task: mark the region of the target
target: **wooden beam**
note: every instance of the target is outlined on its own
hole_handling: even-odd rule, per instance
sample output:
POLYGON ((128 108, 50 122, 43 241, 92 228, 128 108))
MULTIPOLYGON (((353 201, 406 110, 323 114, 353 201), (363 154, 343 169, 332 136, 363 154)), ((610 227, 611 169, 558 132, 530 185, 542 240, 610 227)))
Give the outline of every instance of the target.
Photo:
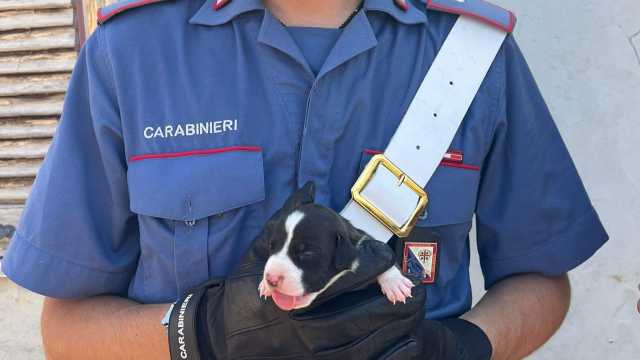
POLYGON ((42 95, 60 93, 65 93, 67 88, 70 77, 70 74, 51 74, 29 75, 25 75, 6 77, 0 77, 0 96, 8 97, 10 96, 33 95, 42 95))
POLYGON ((42 164, 42 159, 13 159, 11 160, 0 160, 0 179, 19 178, 32 178, 36 176, 39 169, 42 164))
POLYGON ((10 10, 31 9, 39 9, 62 8, 66 8, 71 7, 71 0, 0 0, 0 11, 10 10))
POLYGON ((23 210, 23 206, 0 205, 0 224, 9 225, 16 225, 18 222, 21 214, 23 210))
POLYGON ((13 159, 40 159, 44 157, 50 145, 50 139, 29 139, 27 140, 0 140, 0 159, 4 159, 8 160, 13 159))
POLYGON ((5 205, 12 205, 23 204, 25 203, 31 189, 29 185, 28 187, 6 188, 0 188, 0 204, 5 205))
POLYGON ((73 49, 75 45, 75 32, 73 28, 63 28, 41 29, 25 32, 13 33, 15 32, 4 33, 0 33, 0 53, 5 52, 36 51, 58 49, 73 49))
POLYGON ((63 105, 64 95, 51 95, 53 96, 38 97, 30 98, 32 97, 19 98, 15 97, 11 98, 0 98, 0 118, 28 117, 33 116, 37 116, 60 115, 62 110, 63 105))
POLYGON ((0 205, 15 204, 23 204, 25 201, 31 189, 34 179, 30 178, 26 179, 0 179, 0 205))
POLYGON ((29 29, 53 27, 73 26, 73 9, 69 8, 62 8, 64 9, 44 10, 24 10, 0 12, 0 31, 20 30, 29 29))
POLYGON ((0 140, 17 139, 46 138, 51 138, 55 133, 58 122, 56 118, 36 119, 20 118, 22 119, 16 119, 0 120, 0 140))
POLYGON ((13 55, 7 56, 0 56, 0 75, 17 74, 26 74, 60 72, 72 72, 77 56, 74 50, 65 52, 46 53, 13 55))

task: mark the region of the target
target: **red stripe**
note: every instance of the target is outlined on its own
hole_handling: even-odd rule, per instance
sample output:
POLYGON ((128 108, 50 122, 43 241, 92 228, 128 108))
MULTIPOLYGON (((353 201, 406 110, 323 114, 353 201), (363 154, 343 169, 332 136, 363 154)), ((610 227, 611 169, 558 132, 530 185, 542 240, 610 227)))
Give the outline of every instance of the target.
POLYGON ((497 8, 508 13, 509 15, 509 24, 507 28, 502 28, 510 32, 512 32, 515 26, 517 20, 514 13, 511 11, 503 7, 487 1, 485 1, 487 4, 495 8, 497 8))
POLYGON ((142 0, 140 1, 134 2, 122 7, 117 8, 106 14, 102 15, 101 12, 102 8, 98 10, 97 15, 98 23, 101 24, 113 16, 129 9, 161 1, 163 0, 142 0))
POLYGON ((510 17, 509 32, 511 32, 514 30, 517 20, 515 15, 513 12, 509 12, 510 17))
POLYGON ((474 13, 459 9, 433 3, 433 0, 428 0, 427 4, 427 8, 431 9, 438 10, 471 17, 486 23, 493 26, 497 27, 507 32, 512 32, 515 26, 515 17, 513 13, 505 9, 501 8, 506 11, 510 14, 510 21, 508 26, 505 26, 502 24, 489 18, 484 17, 474 13))
POLYGON ((133 156, 129 158, 130 163, 131 162, 150 159, 167 158, 172 158, 192 156, 205 155, 215 154, 229 152, 245 151, 248 152, 261 152, 263 148, 254 146, 230 146, 232 147, 227 147, 211 149, 195 150, 180 152, 168 153, 146 154, 133 156))
POLYGON ((226 5, 231 1, 229 0, 216 0, 213 5, 213 9, 217 11, 226 5))
POLYGON ((368 149, 364 149, 363 152, 368 155, 375 155, 382 154, 383 152, 378 150, 368 149))
MULTIPOLYGON (((447 159, 443 159, 440 164, 440 166, 450 167, 463 169, 476 171, 480 171, 482 169, 478 166, 476 166, 467 164, 463 164, 454 160, 447 159)), ((364 149, 362 153, 369 155, 374 155, 383 154, 383 152, 378 150, 370 149, 364 149)), ((462 155, 462 151, 458 150, 451 150, 447 153, 450 153, 458 155, 462 155)))
POLYGON ((463 164, 460 163, 445 160, 441 161, 440 166, 458 168, 463 169, 476 171, 480 171, 482 169, 478 166, 463 164))
POLYGON ((407 11, 408 9, 409 8, 407 3, 406 0, 396 0, 394 1, 396 5, 397 6, 404 11, 407 11))

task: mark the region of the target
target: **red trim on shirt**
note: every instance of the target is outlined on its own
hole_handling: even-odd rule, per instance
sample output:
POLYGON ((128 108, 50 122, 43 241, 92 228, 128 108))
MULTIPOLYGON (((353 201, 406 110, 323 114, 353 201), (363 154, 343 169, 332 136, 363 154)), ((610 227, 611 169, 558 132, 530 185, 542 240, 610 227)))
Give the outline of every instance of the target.
POLYGON ((364 149, 363 152, 368 155, 374 155, 383 154, 383 152, 378 150, 368 149, 364 149))
POLYGON ((446 160, 442 160, 444 161, 441 161, 440 166, 448 167, 457 168, 476 171, 480 171, 481 169, 479 166, 464 164, 456 162, 446 160))
POLYGON ((514 30, 516 20, 515 16, 512 12, 493 4, 489 4, 504 10, 509 13, 509 25, 505 27, 504 25, 492 19, 474 13, 459 9, 433 3, 433 0, 427 0, 427 8, 431 9, 438 10, 471 17, 486 23, 493 26, 497 27, 509 33, 510 33, 514 30))
POLYGON ((210 149, 196 150, 187 151, 181 152, 165 153, 147 154, 131 156, 129 159, 130 162, 145 160, 149 159, 168 158, 172 158, 192 156, 205 155, 215 154, 229 152, 236 152, 240 151, 251 152, 261 152, 263 148, 254 146, 229 146, 231 147, 226 147, 210 149))
POLYGON ((407 11, 409 8, 408 4, 406 0, 394 0, 394 1, 396 5, 397 6, 404 11, 407 11))
POLYGON ((231 1, 229 0, 216 0, 213 4, 213 9, 217 11, 226 5, 231 1))
MULTIPOLYGON (((457 168, 476 171, 480 171, 482 169, 478 166, 472 165, 462 163, 462 158, 463 152, 459 150, 450 150, 446 153, 451 154, 460 155, 460 160, 454 159, 456 160, 450 159, 443 159, 439 165, 441 166, 448 167, 457 168)), ((366 148, 363 150, 363 154, 375 156, 373 155, 383 154, 383 152, 378 150, 370 149, 366 148)))
POLYGON ((113 9, 112 11, 106 14, 102 15, 101 12, 102 8, 97 11, 97 15, 98 23, 101 24, 113 16, 129 9, 145 5, 161 1, 164 0, 139 0, 141 1, 134 2, 124 6, 113 9))
POLYGON ((463 156, 463 152, 458 150, 449 150, 449 151, 445 153, 443 161, 449 161, 459 163, 463 163, 464 158, 463 156))

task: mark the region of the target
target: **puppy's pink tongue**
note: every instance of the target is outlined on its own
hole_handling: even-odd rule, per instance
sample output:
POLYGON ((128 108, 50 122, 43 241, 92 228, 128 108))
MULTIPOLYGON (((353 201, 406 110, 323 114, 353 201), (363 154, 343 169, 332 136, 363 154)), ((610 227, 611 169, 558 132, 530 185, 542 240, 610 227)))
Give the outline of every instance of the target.
POLYGON ((294 296, 286 295, 274 290, 272 294, 272 298, 274 302, 281 310, 288 311, 292 310, 295 308, 298 296, 294 296))

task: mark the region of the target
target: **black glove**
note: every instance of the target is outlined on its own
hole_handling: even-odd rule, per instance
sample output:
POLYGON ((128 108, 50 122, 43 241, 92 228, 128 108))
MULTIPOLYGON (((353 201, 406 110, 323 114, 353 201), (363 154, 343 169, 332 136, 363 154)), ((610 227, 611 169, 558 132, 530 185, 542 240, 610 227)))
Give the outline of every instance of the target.
POLYGON ((421 346, 420 354, 420 359, 429 360, 490 360, 492 353, 492 347, 490 342, 486 335, 479 327, 472 323, 462 319, 456 318, 451 318, 438 321, 430 320, 424 320, 420 325, 416 334, 421 346))
POLYGON ((265 359, 274 358, 285 359, 412 359, 418 355, 418 344, 411 335, 424 317, 425 290, 422 286, 416 286, 406 304, 391 305, 374 280, 377 276, 394 264, 394 253, 387 245, 374 240, 366 241, 359 247, 360 263, 356 273, 349 273, 341 278, 315 300, 309 308, 285 312, 277 308, 270 299, 259 299, 258 289, 267 255, 263 239, 258 237, 242 263, 228 279, 212 280, 188 293, 175 306, 170 319, 169 336, 172 359, 265 359))

